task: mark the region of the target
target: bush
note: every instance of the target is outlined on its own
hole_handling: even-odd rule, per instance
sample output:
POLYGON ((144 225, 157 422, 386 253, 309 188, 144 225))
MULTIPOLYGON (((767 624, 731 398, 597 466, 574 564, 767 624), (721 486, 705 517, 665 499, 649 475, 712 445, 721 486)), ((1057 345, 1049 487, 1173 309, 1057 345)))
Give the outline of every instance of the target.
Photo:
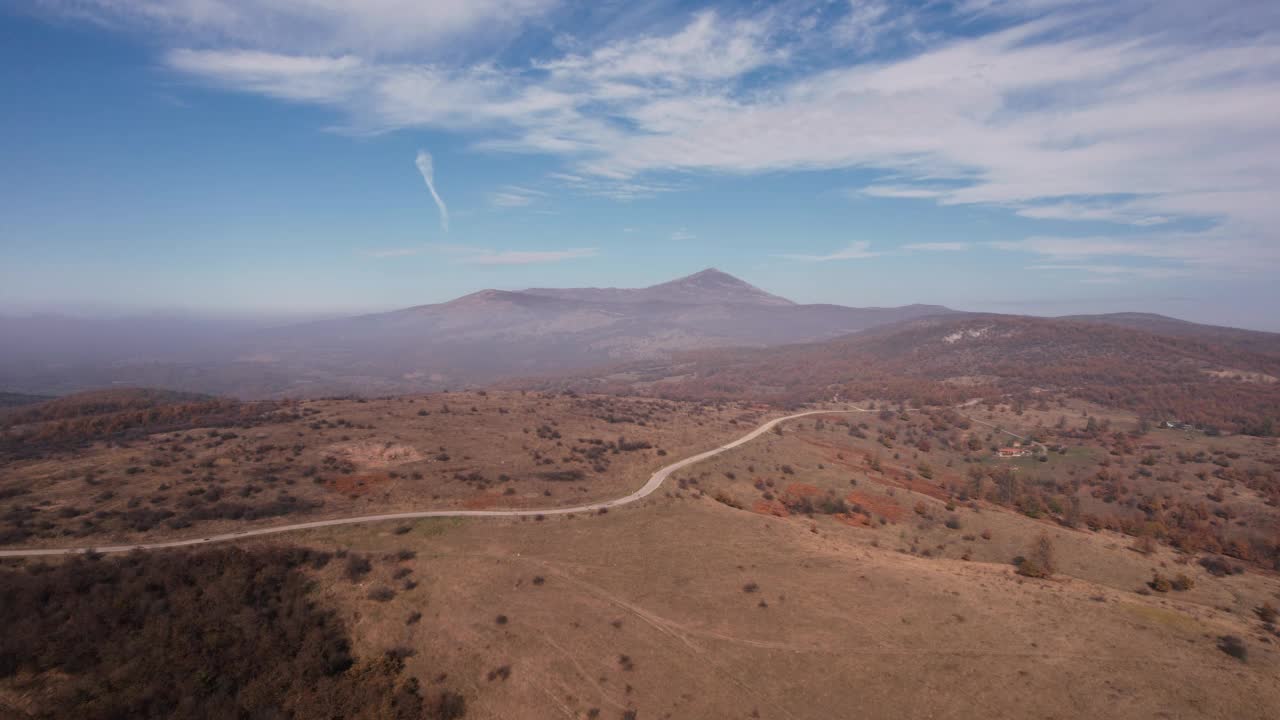
POLYGON ((1035 578, 1050 578, 1056 570, 1054 552, 1051 541, 1046 534, 1041 534, 1032 548, 1028 556, 1015 558, 1014 562, 1017 567, 1017 572, 1022 575, 1035 578))
POLYGON ((1264 602, 1261 606, 1255 609, 1255 613, 1263 623, 1274 624, 1280 613, 1270 602, 1264 602))
POLYGON ((1244 566, 1233 563, 1224 557, 1218 556, 1207 556, 1200 559, 1199 563, 1207 571, 1216 577, 1220 577, 1233 574, 1244 574, 1244 566))
POLYGON ((1247 660, 1247 649, 1242 639, 1237 636, 1231 635, 1219 636, 1217 647, 1225 653, 1243 662, 1247 660))
POLYGON ((1168 578, 1166 578, 1158 572, 1155 572, 1152 580, 1147 583, 1148 587, 1154 591, 1164 593, 1168 592, 1173 588, 1172 584, 1168 578))
POLYGON ((379 585, 374 587, 369 590, 367 597, 372 600, 380 602, 385 602, 389 601, 395 597, 395 591, 388 587, 379 585))
POLYGON ((352 554, 347 556, 344 573, 348 580, 354 582, 358 581, 371 572, 372 566, 369 560, 365 556, 352 554))

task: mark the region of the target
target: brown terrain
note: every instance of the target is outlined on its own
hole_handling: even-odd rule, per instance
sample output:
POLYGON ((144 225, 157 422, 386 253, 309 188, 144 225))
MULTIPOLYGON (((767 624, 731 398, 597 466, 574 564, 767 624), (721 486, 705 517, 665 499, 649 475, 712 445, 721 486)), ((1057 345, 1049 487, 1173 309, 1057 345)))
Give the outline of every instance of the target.
POLYGON ((659 490, 637 502, 602 511, 492 518, 450 517, 321 527, 193 549, 8 559, 0 567, 0 614, 13 631, 0 638, 0 713, 18 717, 200 716, 199 706, 248 717, 281 706, 289 716, 477 718, 1187 717, 1271 718, 1280 702, 1280 462, 1269 385, 1246 373, 1275 374, 1274 357, 1251 335, 1245 347, 1086 322, 984 316, 921 321, 820 344, 713 354, 541 382, 542 391, 488 390, 376 399, 245 402, 171 392, 111 391, 19 404, 2 411, 0 517, 4 550, 146 542, 401 510, 556 509, 629 495, 663 466, 737 439, 790 410, 819 410, 671 474, 659 490), (209 677, 206 662, 239 668, 209 677))
POLYGON ((193 536, 295 521, 424 509, 555 508, 623 496, 641 486, 659 466, 745 433, 766 418, 766 412, 740 403, 697 403, 633 398, 552 396, 534 393, 484 391, 382 399, 319 400, 283 403, 242 403, 159 396, 126 391, 76 396, 10 413, 4 438, 11 453, 0 481, 0 545, 74 545, 134 542, 177 534, 193 536), (91 441, 67 444, 67 434, 85 431, 84 422, 100 435, 91 441), (70 420, 53 411, 65 406, 83 408, 87 414, 70 420), (138 411, 158 416, 130 427, 138 411), (144 410, 118 407, 130 403, 146 406, 144 410), (220 420, 216 427, 201 424, 208 419, 220 420))

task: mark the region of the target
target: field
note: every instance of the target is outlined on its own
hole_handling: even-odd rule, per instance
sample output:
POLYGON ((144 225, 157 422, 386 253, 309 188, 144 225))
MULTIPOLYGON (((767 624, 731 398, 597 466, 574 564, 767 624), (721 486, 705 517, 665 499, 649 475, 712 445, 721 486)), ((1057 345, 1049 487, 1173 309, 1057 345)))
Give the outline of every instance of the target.
MULTIPOLYGON (((513 519, 443 518, 316 529, 236 543, 256 557, 292 557, 290 547, 308 549, 291 571, 305 575, 316 612, 332 612, 334 642, 349 642, 353 665, 334 680, 352 697, 352 717, 394 717, 411 705, 430 717, 696 718, 968 717, 1272 717, 1280 702, 1280 641, 1270 609, 1280 604, 1280 580, 1263 556, 1240 557, 1273 528, 1274 497, 1261 477, 1274 466, 1275 446, 1266 439, 1141 428, 1137 417, 1075 400, 1039 409, 994 404, 916 412, 883 405, 869 412, 832 412, 786 422, 745 445, 675 472, 658 492, 640 502, 605 512, 513 519), (1207 506, 1204 533, 1180 533, 1164 513, 1178 505, 1207 506), (1020 434, 1032 456, 999 460, 992 451, 1013 443, 1020 434), (398 706, 374 701, 395 687, 398 706), (1118 485, 1097 480, 1099 469, 1116 473, 1118 485), (1164 534, 1149 527, 1152 508, 1164 534)), ((224 454, 237 462, 214 466, 228 488, 252 481, 255 443, 278 444, 291 432, 315 438, 287 467, 299 497, 326 501, 298 517, 406 506, 456 507, 567 503, 627 494, 657 467, 744 434, 773 414, 745 406, 488 392, 373 401, 336 400, 302 403, 247 431, 268 437, 231 438, 153 473, 106 472, 131 493, 224 454), (599 447, 576 437, 614 438, 622 425, 628 442, 650 442, 650 449, 607 451, 608 471, 585 473, 585 493, 535 474, 587 466, 568 447, 599 447), (356 468, 304 482, 306 467, 379 433, 387 451, 343 455, 356 468), (333 491, 337 479, 388 472, 376 492, 333 491), (453 478, 455 453, 500 491, 453 478), (442 444, 452 459, 438 468, 428 453, 442 444), (510 480, 495 481, 505 463, 510 480)), ((28 671, 0 678, 0 709, 36 717, 43 698, 66 698, 71 675, 28 671)), ((162 453, 195 429, 127 441, 101 441, 62 460, 118 468, 120 451, 162 453)), ((30 499, 51 493, 32 469, 55 460, 23 460, 30 499)), ((9 561, 14 572, 49 573, 43 561, 9 561)), ((191 531, 161 524, 143 535, 169 538, 191 531)), ((141 557, 204 558, 203 550, 141 557)), ((219 522, 285 523, 291 517, 219 522)))
MULTIPOLYGON (((132 437, 106 437, 82 446, 56 448, 6 463, 0 482, 0 545, 134 542, 153 537, 191 536, 310 519, 423 509, 467 509, 571 506, 621 496, 638 488, 662 464, 742 434, 762 420, 761 411, 736 403, 709 404, 600 397, 548 396, 536 393, 478 392, 373 400, 318 400, 288 404, 249 424, 191 428, 132 437)), ((20 426, 11 432, 38 432, 41 428, 20 426)))

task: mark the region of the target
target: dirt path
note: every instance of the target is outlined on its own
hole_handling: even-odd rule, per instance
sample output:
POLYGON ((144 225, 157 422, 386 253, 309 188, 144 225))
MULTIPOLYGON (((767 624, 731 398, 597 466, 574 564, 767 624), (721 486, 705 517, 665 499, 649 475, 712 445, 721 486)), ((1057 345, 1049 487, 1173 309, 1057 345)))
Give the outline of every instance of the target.
POLYGON ((869 412, 863 408, 855 408, 840 410, 814 410, 797 413, 768 421, 738 439, 713 449, 679 460, 656 471, 640 489, 624 497, 580 506, 542 509, 500 510, 432 510, 360 516, 321 520, 245 530, 179 540, 121 545, 107 545, 61 548, 40 548, 0 550, 0 557, 30 557, 75 554, 91 552, 106 553, 119 553, 137 550, 155 550, 229 542, 255 537, 318 528, 362 523, 448 517, 499 517, 544 516, 591 512, 617 507, 641 500, 656 491, 673 472, 747 443, 772 429, 778 424, 801 417, 818 414, 869 412))

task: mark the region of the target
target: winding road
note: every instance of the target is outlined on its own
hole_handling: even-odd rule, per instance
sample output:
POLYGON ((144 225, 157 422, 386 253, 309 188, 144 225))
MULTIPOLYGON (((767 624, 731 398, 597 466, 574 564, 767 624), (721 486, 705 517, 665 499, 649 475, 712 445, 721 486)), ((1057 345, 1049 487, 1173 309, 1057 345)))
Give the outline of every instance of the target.
POLYGON ((642 499, 656 491, 673 472, 747 443, 762 435, 781 423, 808 415, 840 413, 867 412, 871 411, 857 407, 850 409, 830 409, 806 411, 770 420, 738 439, 710 450, 679 460, 656 471, 640 489, 624 497, 585 505, 557 508, 509 510, 432 510, 360 516, 321 520, 245 530, 180 540, 122 545, 106 545, 64 548, 43 548, 0 550, 0 558, 50 556, 88 553, 119 553, 137 550, 157 550, 235 541, 249 538, 317 528, 373 522, 451 517, 510 517, 559 515, 597 511, 629 504, 642 499))

